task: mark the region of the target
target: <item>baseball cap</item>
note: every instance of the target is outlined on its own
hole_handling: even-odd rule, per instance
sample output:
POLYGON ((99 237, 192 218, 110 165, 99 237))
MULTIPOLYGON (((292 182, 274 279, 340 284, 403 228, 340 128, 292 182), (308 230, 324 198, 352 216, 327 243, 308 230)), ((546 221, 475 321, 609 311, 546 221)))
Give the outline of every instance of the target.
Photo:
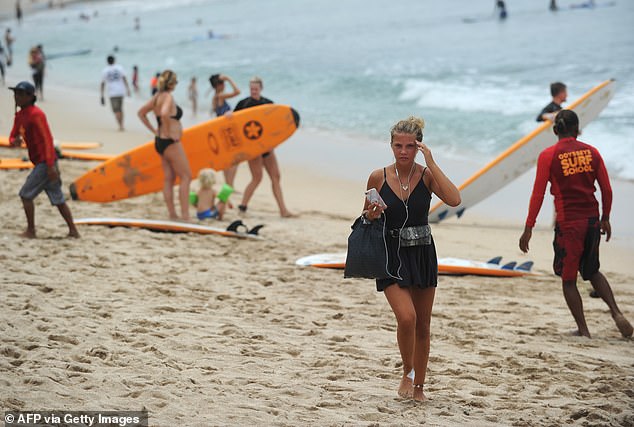
POLYGON ((35 87, 30 83, 26 81, 22 81, 17 84, 17 85, 13 87, 9 87, 10 90, 17 91, 23 91, 30 95, 34 95, 35 93, 35 87))

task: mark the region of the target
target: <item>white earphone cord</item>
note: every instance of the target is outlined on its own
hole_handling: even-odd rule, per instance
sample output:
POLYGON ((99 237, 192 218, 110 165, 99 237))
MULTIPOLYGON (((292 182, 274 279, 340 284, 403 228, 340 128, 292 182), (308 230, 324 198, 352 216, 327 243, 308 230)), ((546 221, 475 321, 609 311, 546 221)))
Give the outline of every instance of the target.
POLYGON ((404 206, 406 211, 406 218, 399 230, 398 237, 397 255, 399 262, 399 266, 396 272, 396 276, 392 275, 389 270, 389 255, 386 238, 386 218, 384 218, 383 229, 383 236, 386 259, 386 263, 385 267, 387 275, 390 277, 397 280, 405 280, 400 275, 400 271, 402 267, 402 260, 400 255, 401 243, 400 235, 406 224, 409 218, 409 213, 408 206, 411 195, 410 181, 415 167, 415 162, 410 171, 408 178, 408 193, 407 201, 403 201, 402 186, 396 165, 396 163, 394 166, 399 184, 399 193, 401 197, 400 199, 404 206))

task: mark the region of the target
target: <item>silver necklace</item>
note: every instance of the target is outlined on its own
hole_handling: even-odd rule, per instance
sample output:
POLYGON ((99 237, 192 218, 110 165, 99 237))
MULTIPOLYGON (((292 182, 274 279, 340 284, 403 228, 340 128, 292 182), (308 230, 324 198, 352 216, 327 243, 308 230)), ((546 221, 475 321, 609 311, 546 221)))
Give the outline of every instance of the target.
POLYGON ((408 177, 407 184, 405 185, 401 182, 399 172, 397 168, 395 162, 394 167, 397 178, 398 181, 403 191, 408 191, 409 189, 410 181, 413 174, 415 163, 413 163, 413 164, 408 177))

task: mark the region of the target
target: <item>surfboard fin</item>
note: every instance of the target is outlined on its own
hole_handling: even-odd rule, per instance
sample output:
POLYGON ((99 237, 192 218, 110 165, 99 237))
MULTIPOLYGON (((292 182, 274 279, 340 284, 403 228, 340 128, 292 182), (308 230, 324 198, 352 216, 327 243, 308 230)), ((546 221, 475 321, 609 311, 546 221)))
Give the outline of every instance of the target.
POLYGON ((499 265, 502 259, 502 256, 497 256, 487 261, 487 263, 491 264, 495 264, 499 265))
POLYGON ((460 218, 462 216, 466 209, 466 207, 463 207, 457 211, 456 212, 457 217, 460 218))
POLYGON ((516 267, 515 266, 515 270, 525 271, 530 272, 532 267, 534 263, 532 261, 529 261, 525 262, 516 267))
POLYGON ((299 114, 296 110, 291 108, 292 113, 296 128, 298 128, 300 123, 300 118, 299 114))
POLYGON ((248 232, 248 230, 246 226, 242 221, 243 220, 235 220, 228 226, 226 230, 229 231, 238 233, 239 232, 238 229, 240 227, 244 227, 245 231, 243 232, 248 232))
POLYGON ((517 264, 514 260, 513 262, 510 262, 501 267, 502 269, 507 270, 513 270, 517 264))
POLYGON ((256 226, 250 229, 249 228, 248 234, 253 235, 258 235, 259 230, 265 225, 261 224, 260 225, 256 225, 256 226))

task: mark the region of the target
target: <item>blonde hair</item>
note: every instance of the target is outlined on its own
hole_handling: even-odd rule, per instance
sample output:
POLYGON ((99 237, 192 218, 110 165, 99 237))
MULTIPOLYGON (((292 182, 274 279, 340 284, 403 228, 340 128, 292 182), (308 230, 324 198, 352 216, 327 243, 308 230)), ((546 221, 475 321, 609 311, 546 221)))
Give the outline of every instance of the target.
POLYGON ((260 87, 263 88, 263 80, 258 76, 254 76, 250 79, 249 83, 259 84, 260 87))
POLYGON ((198 175, 198 180, 201 188, 212 188, 216 181, 215 178, 215 174, 213 170, 209 168, 201 169, 198 175))
POLYGON ((177 78, 175 73, 171 70, 165 70, 160 75, 157 80, 157 87, 160 92, 166 91, 171 88, 175 86, 177 82, 177 78))
POLYGON ((402 134, 415 135, 416 141, 422 142, 423 134, 422 132, 425 126, 425 122, 424 119, 413 116, 410 116, 409 118, 400 121, 394 125, 391 129, 391 141, 395 134, 402 134))

